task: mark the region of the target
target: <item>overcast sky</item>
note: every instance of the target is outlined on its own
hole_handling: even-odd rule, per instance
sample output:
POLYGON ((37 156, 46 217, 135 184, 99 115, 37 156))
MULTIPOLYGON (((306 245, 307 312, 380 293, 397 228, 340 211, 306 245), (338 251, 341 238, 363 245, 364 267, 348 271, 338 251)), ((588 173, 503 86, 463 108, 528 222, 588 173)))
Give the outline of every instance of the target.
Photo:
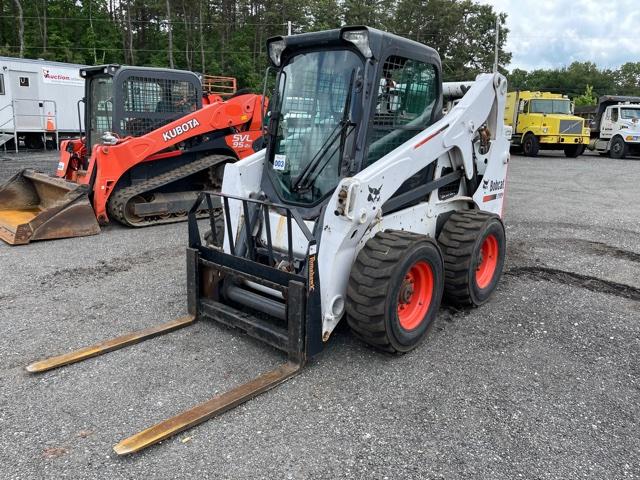
POLYGON ((509 29, 507 48, 512 54, 512 62, 507 69, 520 68, 528 70, 539 68, 553 68, 565 66, 574 61, 592 61, 602 68, 610 67, 615 68, 626 62, 640 62, 640 0, 477 0, 481 3, 492 4, 496 11, 507 13, 507 25, 509 29))

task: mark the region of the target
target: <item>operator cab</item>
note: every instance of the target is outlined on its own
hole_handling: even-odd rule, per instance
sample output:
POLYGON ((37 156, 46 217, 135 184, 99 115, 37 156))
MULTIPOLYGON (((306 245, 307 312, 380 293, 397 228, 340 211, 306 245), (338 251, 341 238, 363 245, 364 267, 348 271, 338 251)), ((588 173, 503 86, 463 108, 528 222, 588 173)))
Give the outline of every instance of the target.
POLYGON ((80 74, 86 80, 85 99, 86 150, 91 151, 94 145, 102 142, 105 133, 115 134, 120 137, 144 135, 202 106, 202 88, 200 79, 195 73, 177 70, 113 65, 104 65, 80 69, 80 74))
MULTIPOLYGON (((341 179, 355 174, 372 164, 439 119, 442 114, 441 63, 436 51, 422 44, 374 29, 362 26, 273 38, 268 41, 269 61, 278 71, 274 96, 270 104, 269 139, 266 155, 266 173, 262 181, 262 191, 273 201, 295 206, 306 219, 316 218, 341 179)), ((433 165, 421 175, 433 176, 433 165)))

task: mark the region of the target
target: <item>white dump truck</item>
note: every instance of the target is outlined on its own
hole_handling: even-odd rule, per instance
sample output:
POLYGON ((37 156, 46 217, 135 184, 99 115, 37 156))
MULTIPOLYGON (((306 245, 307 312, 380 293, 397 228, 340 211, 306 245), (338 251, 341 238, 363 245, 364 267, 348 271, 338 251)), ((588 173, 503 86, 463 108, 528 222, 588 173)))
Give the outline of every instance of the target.
POLYGON ((591 140, 589 148, 596 151, 602 155, 608 155, 612 158, 622 159, 629 155, 640 155, 640 97, 620 96, 601 96, 595 114, 590 126, 591 130, 591 140))

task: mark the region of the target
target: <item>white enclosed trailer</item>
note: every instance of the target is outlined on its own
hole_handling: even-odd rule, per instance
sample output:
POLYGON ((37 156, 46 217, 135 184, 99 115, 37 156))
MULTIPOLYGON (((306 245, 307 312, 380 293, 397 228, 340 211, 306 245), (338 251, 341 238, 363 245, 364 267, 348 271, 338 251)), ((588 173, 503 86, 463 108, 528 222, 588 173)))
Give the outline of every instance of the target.
POLYGON ((60 138, 76 136, 81 128, 84 105, 80 102, 84 95, 84 80, 80 77, 79 70, 83 65, 40 60, 24 59, 0 56, 0 146, 18 149, 19 144, 29 148, 43 148, 46 144, 58 146, 60 138))

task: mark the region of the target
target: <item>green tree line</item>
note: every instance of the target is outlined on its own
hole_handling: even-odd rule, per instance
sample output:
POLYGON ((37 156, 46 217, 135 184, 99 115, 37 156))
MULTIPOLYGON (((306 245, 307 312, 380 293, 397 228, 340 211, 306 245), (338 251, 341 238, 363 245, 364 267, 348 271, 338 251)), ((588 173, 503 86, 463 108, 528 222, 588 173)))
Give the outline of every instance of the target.
POLYGON ((357 24, 368 25, 428 44, 438 50, 442 58, 445 80, 467 79, 482 71, 491 70, 493 62, 496 16, 501 23, 500 48, 500 64, 507 64, 512 56, 504 49, 508 32, 504 25, 507 16, 497 14, 491 6, 481 5, 470 0, 308 0, 304 2, 289 0, 0 0, 0 54, 87 64, 117 63, 180 68, 209 74, 235 76, 241 87, 259 88, 267 62, 265 42, 270 36, 286 34, 291 21, 292 34, 357 24))
MULTIPOLYGON (((289 0, 0 0, 0 54, 87 64, 115 63, 180 68, 209 74, 235 76, 241 87, 259 88, 267 61, 264 41, 271 36, 285 34, 291 21, 292 34, 356 24, 368 25, 419 41, 435 48, 441 54, 445 81, 468 80, 480 72, 493 69, 496 17, 500 24, 499 65, 508 65, 512 56, 505 48, 508 31, 505 26, 506 16, 495 11, 493 7, 468 0, 308 0, 304 2, 289 0)), ((501 70, 508 75, 510 89, 543 90, 566 93, 573 97, 584 97, 586 104, 594 96, 605 94, 640 95, 640 62, 623 64, 619 69, 600 69, 592 62, 575 62, 567 67, 553 70, 501 70)))
POLYGON ((598 96, 611 94, 640 96, 640 62, 628 62, 616 69, 600 69, 592 62, 573 62, 569 66, 557 69, 541 69, 530 71, 515 69, 509 73, 509 90, 541 90, 568 94, 571 98, 575 99, 577 104, 593 104, 598 96))

